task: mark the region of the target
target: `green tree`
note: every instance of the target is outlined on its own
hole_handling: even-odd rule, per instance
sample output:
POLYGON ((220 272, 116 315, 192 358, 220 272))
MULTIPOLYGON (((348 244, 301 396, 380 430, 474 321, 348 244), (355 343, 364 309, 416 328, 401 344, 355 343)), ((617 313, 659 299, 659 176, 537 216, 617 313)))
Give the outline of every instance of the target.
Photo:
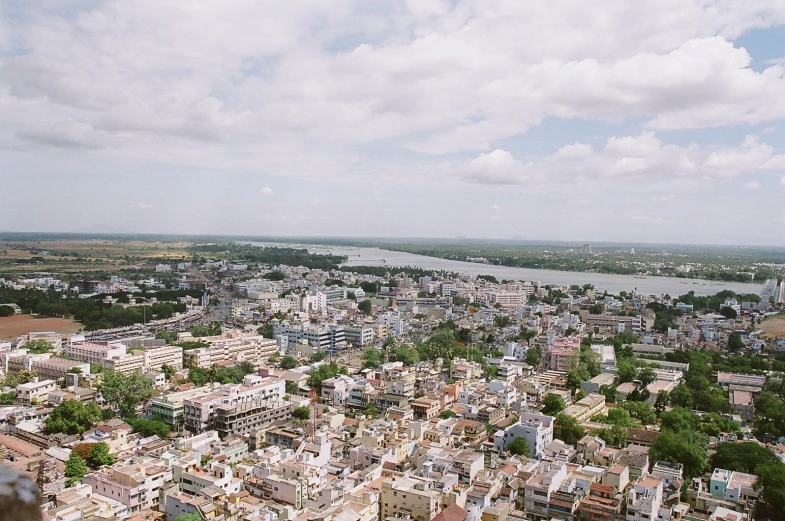
POLYGON ((446 409, 439 414, 439 418, 443 419, 447 419, 451 418, 456 417, 456 415, 452 410, 446 409))
POLYGON ((358 310, 361 311, 367 315, 370 315, 372 311, 372 304, 370 300, 366 299, 364 300, 358 304, 358 310))
POLYGON ((170 426, 165 423, 164 421, 157 417, 149 420, 145 418, 138 417, 134 418, 128 418, 125 420, 132 428, 134 432, 140 432, 143 436, 147 437, 155 435, 162 439, 166 439, 171 430, 170 426))
POLYGON ((70 434, 81 434, 95 426, 97 422, 101 419, 101 412, 97 405, 93 402, 85 403, 75 400, 65 400, 55 407, 45 422, 46 430, 49 434, 61 433, 70 434))
POLYGON ((305 421, 309 419, 311 414, 311 409, 306 406, 299 406, 292 411, 292 416, 298 420, 305 421))
POLYGON ((637 375, 637 368, 633 360, 626 359, 622 359, 617 361, 617 372, 619 384, 620 383, 632 382, 636 377, 637 375))
POLYGON ((198 514, 194 513, 186 513, 180 515, 175 518, 175 521, 203 521, 202 517, 198 514))
POLYGON ((755 471, 758 477, 755 483, 755 487, 762 490, 763 499, 768 503, 772 512, 783 512, 785 509, 785 464, 779 462, 775 463, 769 463, 757 466, 755 471))
POLYGON ((293 369, 299 366, 297 359, 289 355, 285 355, 279 362, 279 366, 283 369, 288 370, 293 369))
POLYGON ((27 349, 29 353, 36 354, 49 353, 53 348, 52 344, 42 339, 37 339, 25 343, 21 348, 27 349))
POLYGON ((567 386, 572 392, 579 388, 583 379, 581 375, 578 372, 572 371, 567 373, 566 379, 567 381, 567 386))
POLYGON ((586 432, 585 430, 576 419, 565 414, 561 413, 556 416, 554 432, 554 437, 563 441, 568 444, 574 445, 576 443, 585 436, 586 432))
POLYGON ((23 384, 33 382, 37 375, 35 371, 25 369, 18 372, 16 376, 19 384, 23 384))
POLYGON ((260 326, 257 330, 258 334, 259 334, 265 338, 272 339, 273 337, 273 328, 272 324, 267 324, 260 326))
POLYGON ((691 389, 685 384, 679 383, 670 393, 670 403, 675 407, 681 407, 690 409, 694 406, 694 402, 691 389))
POLYGON ((555 394, 549 394, 544 397, 543 401, 542 414, 550 416, 555 416, 563 411, 566 407, 565 401, 562 397, 555 394))
POLYGON ((756 474, 757 468, 762 465, 771 464, 776 464, 780 461, 776 454, 769 449, 758 444, 746 442, 737 444, 731 443, 726 443, 718 444, 715 453, 711 458, 711 467, 746 473, 756 474))
POLYGON ((297 383, 296 382, 287 380, 286 382, 285 380, 285 392, 288 394, 297 394, 299 391, 299 387, 297 383))
POLYGON ((661 430, 666 430, 677 433, 697 430, 698 424, 698 420, 697 416, 693 415, 689 409, 679 407, 675 407, 670 411, 662 413, 660 417, 661 423, 661 430))
POLYGON ((394 348, 390 351, 389 360, 392 361, 398 361, 402 362, 407 366, 411 366, 415 364, 419 361, 419 355, 416 349, 411 346, 404 344, 394 348))
POLYGON ((361 356, 361 360, 363 361, 363 368, 374 369, 382 365, 383 361, 381 352, 377 349, 372 347, 367 347, 363 352, 361 356))
POLYGON ((86 463, 78 453, 74 451, 72 451, 66 463, 64 474, 68 478, 67 482, 67 486, 71 486, 73 484, 82 480, 87 471, 87 467, 86 463))
POLYGON ((650 462, 665 461, 672 463, 682 463, 684 467, 684 478, 688 483, 694 477, 699 476, 703 473, 707 463, 707 450, 708 438, 704 434, 693 431, 674 432, 669 430, 663 430, 650 447, 650 462))
POLYGON ((519 436, 509 443, 507 447, 508 452, 513 455, 530 456, 530 450, 527 443, 525 438, 519 436))
POLYGON ((165 374, 165 378, 168 380, 172 378, 176 372, 174 368, 171 366, 167 364, 162 364, 161 369, 161 371, 165 374))
POLYGON ((138 403, 148 399, 152 396, 152 381, 140 374, 135 372, 127 374, 111 371, 109 371, 104 374, 103 380, 99 388, 104 400, 114 408, 124 414, 128 414, 132 412, 138 403))
POLYGON ((729 351, 734 352, 739 350, 745 347, 745 345, 739 333, 733 332, 729 334, 727 346, 729 351))
POLYGON ((0 405, 4 405, 5 406, 14 404, 16 400, 16 396, 15 392, 10 392, 6 393, 1 393, 0 396, 0 405))
POLYGON ((634 418, 644 425, 650 425, 656 423, 657 417, 651 404, 647 402, 628 402, 623 403, 623 406, 632 418, 634 418))
POLYGON ((593 421, 615 425, 622 427, 639 427, 640 425, 634 420, 626 409, 619 407, 609 409, 607 416, 598 415, 592 418, 593 421))
POLYGON ((367 417, 372 418, 376 418, 380 415, 378 409, 375 405, 371 404, 365 408, 364 413, 367 417))
POLYGON ((536 367, 540 364, 541 358, 541 352, 539 348, 535 347, 531 347, 526 350, 526 364, 536 367))
POLYGON ((643 386, 646 387, 652 383, 656 380, 656 374, 652 368, 648 367, 643 367, 638 373, 638 380, 640 380, 643 386))
POLYGON ((98 442, 93 447, 87 457, 86 461, 91 467, 96 468, 106 465, 112 465, 115 461, 115 456, 109 453, 109 446, 104 442, 98 442))
POLYGON ((601 429, 595 432, 596 436, 604 440, 608 445, 616 447, 622 447, 626 440, 628 435, 627 428, 614 424, 607 428, 601 429))

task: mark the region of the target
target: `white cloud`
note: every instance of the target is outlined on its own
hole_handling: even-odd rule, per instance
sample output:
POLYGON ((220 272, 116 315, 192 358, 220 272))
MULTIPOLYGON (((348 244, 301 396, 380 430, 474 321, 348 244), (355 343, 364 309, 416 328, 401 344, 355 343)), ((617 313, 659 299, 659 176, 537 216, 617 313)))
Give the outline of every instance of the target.
POLYGON ((270 187, 264 187, 259 189, 259 193, 265 195, 273 195, 274 192, 273 191, 270 187))
POLYGON ((779 184, 781 186, 785 186, 785 176, 784 176, 780 179, 779 184))
POLYGON ((773 148, 753 135, 748 136, 738 146, 699 146, 694 144, 683 146, 662 143, 654 133, 648 131, 636 136, 609 137, 602 152, 596 152, 588 145, 577 143, 563 147, 553 154, 524 165, 506 151, 498 150, 478 156, 466 168, 470 174, 464 176, 472 182, 491 184, 507 184, 552 181, 577 175, 598 178, 631 178, 646 177, 654 179, 674 177, 728 178, 747 173, 770 170, 772 164, 778 165, 781 157, 773 155, 773 148))
POLYGON ((139 209, 144 210, 151 209, 153 205, 146 203, 140 202, 138 203, 130 204, 129 209, 139 209))
POLYGON ((744 188, 751 189, 757 189, 761 188, 761 184, 757 181, 751 181, 744 184, 744 188))
POLYGON ((492 207, 492 208, 494 211, 498 211, 501 210, 501 206, 497 204, 494 204, 492 207))

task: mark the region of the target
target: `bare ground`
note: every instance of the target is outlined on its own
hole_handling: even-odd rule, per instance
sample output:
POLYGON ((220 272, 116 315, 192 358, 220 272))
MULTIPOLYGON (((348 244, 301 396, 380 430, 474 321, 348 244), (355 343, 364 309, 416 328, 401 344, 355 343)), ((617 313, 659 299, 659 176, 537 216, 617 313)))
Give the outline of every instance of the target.
POLYGON ((40 318, 27 315, 16 315, 11 317, 4 317, 0 318, 0 340, 6 341, 13 340, 22 335, 32 332, 36 332, 51 331, 63 334, 70 334, 75 333, 82 327, 81 323, 72 320, 59 318, 40 318))

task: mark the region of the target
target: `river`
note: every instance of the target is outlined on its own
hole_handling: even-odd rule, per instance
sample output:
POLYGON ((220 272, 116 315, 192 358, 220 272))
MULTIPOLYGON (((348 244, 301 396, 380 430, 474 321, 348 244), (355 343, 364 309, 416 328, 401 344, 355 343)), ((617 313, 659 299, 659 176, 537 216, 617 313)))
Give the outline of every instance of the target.
POLYGON ((697 295, 712 295, 723 290, 731 290, 738 293, 759 295, 764 284, 712 281, 697 279, 652 276, 640 277, 629 275, 588 273, 500 266, 451 260, 375 248, 330 246, 307 244, 290 244, 266 242, 253 242, 252 244, 263 246, 296 247, 305 248, 312 253, 341 255, 349 257, 346 266, 358 265, 398 267, 409 266, 432 270, 441 270, 474 275, 491 275, 500 280, 513 280, 538 282, 542 285, 576 285, 592 284, 595 288, 616 294, 620 291, 634 291, 648 295, 668 294, 675 297, 686 293, 691 290, 697 295))

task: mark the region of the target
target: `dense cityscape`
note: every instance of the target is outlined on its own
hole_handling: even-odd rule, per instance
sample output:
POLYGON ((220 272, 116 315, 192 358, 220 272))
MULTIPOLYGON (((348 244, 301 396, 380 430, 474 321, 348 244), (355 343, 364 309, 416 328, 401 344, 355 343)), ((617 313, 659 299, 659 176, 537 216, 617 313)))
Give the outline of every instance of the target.
MULTIPOLYGON (((41 256, 64 272, 11 273, 0 279, 0 327, 21 319, 29 330, 0 342, 2 463, 28 476, 39 490, 41 516, 56 520, 164 519, 168 521, 226 520, 263 521, 299 519, 448 521, 774 519, 785 506, 785 385, 784 282, 772 278, 756 293, 650 295, 624 291, 614 294, 590 284, 561 286, 407 267, 352 266, 345 257, 313 254, 296 248, 227 243, 194 243, 175 247, 152 244, 146 258, 117 246, 113 258, 55 249, 86 247, 62 241, 49 247, 4 242, 17 267, 41 256), (78 267, 88 260, 101 265, 124 259, 121 269, 77 273, 68 269, 70 257, 78 267), (37 322, 80 326, 68 333, 32 329, 37 322)), ((114 248, 109 241, 92 240, 92 251, 114 248)))
POLYGON ((169 0, 0 0, 0 521, 785 521, 785 0, 650 0, 601 2, 536 0, 169 0))

